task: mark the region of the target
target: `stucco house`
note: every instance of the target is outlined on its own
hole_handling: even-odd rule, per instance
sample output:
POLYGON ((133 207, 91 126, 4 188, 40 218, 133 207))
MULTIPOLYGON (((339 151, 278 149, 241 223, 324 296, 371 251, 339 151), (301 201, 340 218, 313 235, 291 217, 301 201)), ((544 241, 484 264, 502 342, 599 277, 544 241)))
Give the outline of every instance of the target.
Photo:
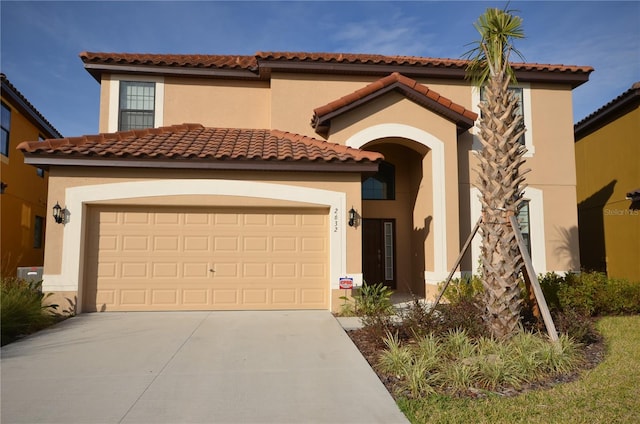
POLYGON ((640 156, 640 82, 636 82, 629 89, 582 120, 575 125, 575 147, 576 155, 579 231, 581 262, 584 269, 605 272, 612 278, 623 278, 640 282, 640 197, 640 168, 637 161, 640 156))
POLYGON ((3 277, 16 277, 18 267, 25 267, 29 274, 33 268, 40 268, 44 261, 45 227, 47 212, 48 173, 42 168, 35 168, 25 163, 22 152, 16 151, 16 147, 25 140, 32 140, 63 137, 39 111, 9 79, 5 74, 0 74, 1 95, 0 156, 0 272, 3 277))
MULTIPOLYGON (((49 207, 59 204, 65 208, 64 226, 49 222, 43 289, 77 300, 78 311, 202 309, 339 309, 340 278, 351 277, 356 285, 381 282, 398 291, 427 297, 435 295, 437 284, 446 277, 481 210, 474 183, 477 107, 482 93, 465 80, 465 60, 331 53, 261 52, 248 56, 88 53, 80 54, 86 70, 101 84, 100 134, 21 144, 27 162, 50 169, 49 207)), ((573 146, 572 89, 588 81, 591 67, 522 63, 514 65, 519 83, 514 87, 528 131, 521 141, 528 148, 528 203, 520 215, 537 272, 579 270, 578 238, 566 237, 577 226, 575 166, 573 146)), ((480 243, 477 239, 462 265, 462 273, 476 270, 480 243)))

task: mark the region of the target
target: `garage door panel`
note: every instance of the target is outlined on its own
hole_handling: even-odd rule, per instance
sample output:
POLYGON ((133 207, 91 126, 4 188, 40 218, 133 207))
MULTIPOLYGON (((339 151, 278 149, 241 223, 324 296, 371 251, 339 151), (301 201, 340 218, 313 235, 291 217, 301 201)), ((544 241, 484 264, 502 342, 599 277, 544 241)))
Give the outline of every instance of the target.
POLYGON ((327 212, 302 210, 284 212, 280 210, 258 211, 247 209, 238 213, 222 210, 215 211, 192 208, 187 211, 176 208, 144 207, 101 206, 90 208, 86 258, 85 310, 134 310, 287 309, 326 309, 328 305, 328 244, 327 212))
POLYGON ((120 291, 120 305, 132 307, 130 306, 142 307, 146 306, 147 290, 141 289, 125 289, 120 291))
POLYGON ((174 262, 166 263, 160 263, 156 262, 152 264, 152 276, 154 279, 163 278, 170 278, 177 279, 179 276, 179 271, 178 264, 174 262))
POLYGON ((211 237, 206 236, 186 235, 183 240, 184 252, 209 252, 211 248, 211 237))
POLYGON ((151 291, 151 304, 156 305, 176 306, 179 304, 178 295, 178 290, 174 289, 166 289, 160 290, 156 289, 151 291))
POLYGON ((183 271, 182 277, 187 279, 191 278, 200 279, 205 279, 209 277, 209 264, 206 262, 191 262, 187 263, 183 263, 182 267, 183 271))
MULTIPOLYGON (((123 215, 123 224, 147 224, 151 223, 150 218, 151 213, 145 212, 135 211, 137 212, 125 212, 123 215)), ((102 218, 101 221, 102 223, 102 218)))

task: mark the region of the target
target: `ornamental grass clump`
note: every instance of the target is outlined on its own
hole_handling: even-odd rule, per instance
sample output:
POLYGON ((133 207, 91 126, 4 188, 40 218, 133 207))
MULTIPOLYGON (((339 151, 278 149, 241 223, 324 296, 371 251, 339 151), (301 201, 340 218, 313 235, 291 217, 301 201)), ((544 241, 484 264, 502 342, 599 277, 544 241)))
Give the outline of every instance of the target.
POLYGON ((566 336, 561 336, 558 342, 552 342, 542 335, 520 331, 508 340, 486 337, 473 338, 463 330, 453 330, 445 334, 437 335, 432 334, 403 342, 396 334, 389 333, 385 339, 386 348, 379 356, 376 366, 379 372, 393 376, 396 382, 395 394, 412 398, 432 393, 455 394, 474 393, 480 391, 520 390, 526 383, 534 383, 561 373, 568 373, 576 368, 581 358, 577 344, 566 336))
POLYGON ((0 314, 1 344, 4 345, 13 341, 22 336, 44 328, 52 324, 56 318, 54 311, 58 305, 51 305, 43 306, 42 302, 48 295, 43 294, 41 290, 41 282, 31 282, 21 279, 8 277, 0 279, 0 314))

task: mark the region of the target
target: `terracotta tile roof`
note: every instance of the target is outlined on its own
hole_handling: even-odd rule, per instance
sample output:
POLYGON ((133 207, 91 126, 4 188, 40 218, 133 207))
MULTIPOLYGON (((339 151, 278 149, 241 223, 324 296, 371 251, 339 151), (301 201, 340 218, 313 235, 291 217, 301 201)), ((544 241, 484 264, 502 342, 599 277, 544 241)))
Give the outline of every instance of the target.
POLYGON ((14 106, 21 106, 22 112, 28 115, 36 122, 42 126, 42 131, 46 133, 45 136, 58 137, 63 137, 60 133, 28 100, 9 80, 4 73, 0 73, 0 78, 3 95, 11 97, 15 102, 14 106))
MULTIPOLYGON (((256 57, 263 60, 295 61, 312 62, 322 62, 364 64, 398 65, 461 68, 465 68, 469 61, 462 59, 439 58, 408 56, 395 56, 368 54, 330 53, 283 52, 257 52, 256 57)), ((593 71, 593 67, 557 64, 521 63, 512 63, 512 67, 517 71, 553 71, 587 73, 593 71)))
POLYGON ((42 141, 23 142, 17 148, 30 155, 42 155, 50 157, 132 159, 187 159, 192 161, 287 161, 337 162, 341 163, 376 162, 384 158, 381 154, 352 148, 296 134, 277 130, 224 128, 206 128, 199 124, 184 124, 172 126, 59 139, 49 139, 42 141))
MULTIPOLYGON (((240 55, 150 54, 81 52, 80 57, 89 71, 99 80, 98 74, 105 69, 116 65, 121 69, 127 66, 136 68, 135 71, 140 71, 139 67, 161 67, 163 72, 195 71, 245 71, 244 77, 268 78, 271 69, 285 68, 289 70, 296 70, 338 73, 373 74, 387 74, 394 71, 412 75, 425 75, 459 79, 464 77, 468 60, 409 56, 394 56, 370 54, 289 52, 257 52, 254 56, 240 55), (337 63, 340 67, 334 68, 337 63)), ((594 69, 590 67, 558 64, 512 63, 514 70, 526 81, 570 82, 574 88, 588 80, 588 76, 594 69)))
POLYGON ((175 54, 149 54, 127 53, 107 53, 89 52, 85 51, 79 55, 84 63, 105 64, 134 65, 162 66, 169 67, 210 68, 256 69, 257 62, 254 56, 230 55, 175 54))
POLYGON ((454 121, 461 129, 465 130, 473 126, 478 114, 467 109, 410 78, 395 72, 341 98, 315 109, 311 124, 317 131, 324 132, 328 129, 330 119, 388 92, 395 90, 400 92, 408 98, 425 107, 435 111, 454 121))

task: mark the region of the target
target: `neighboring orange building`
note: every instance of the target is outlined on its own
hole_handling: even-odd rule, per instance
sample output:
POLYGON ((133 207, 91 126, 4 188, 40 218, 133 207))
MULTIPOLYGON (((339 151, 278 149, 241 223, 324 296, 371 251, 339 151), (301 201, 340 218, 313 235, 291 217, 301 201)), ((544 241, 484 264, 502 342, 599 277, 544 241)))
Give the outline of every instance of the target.
MULTIPOLYGON (((382 282, 396 291, 432 297, 453 266, 463 244, 481 213, 478 191, 473 186, 479 146, 475 126, 481 94, 465 77, 466 60, 356 54, 264 52, 249 56, 82 53, 83 64, 101 85, 99 135, 21 144, 27 162, 50 169, 49 209, 58 203, 68 211, 62 226, 49 217, 43 289, 77 301, 78 311, 233 309, 339 309, 342 277, 352 278, 355 285, 382 282)), ((572 89, 588 81, 591 67, 523 63, 513 64, 518 83, 514 87, 527 130, 520 142, 526 147, 527 203, 520 216, 536 272, 579 270, 572 106, 572 89)), ((478 268, 479 238, 460 267, 463 274, 478 268)))
POLYGON ((42 266, 44 258, 44 241, 47 204, 48 172, 24 163, 23 153, 15 149, 17 145, 26 140, 33 140, 63 137, 23 95, 12 85, 4 74, 0 74, 1 78, 1 98, 2 103, 0 173, 1 179, 0 212, 1 230, 1 268, 2 276, 15 276, 17 267, 28 266, 42 266))
POLYGON ((575 140, 579 229, 581 264, 584 269, 606 272, 610 277, 640 281, 640 207, 639 203, 640 179, 640 82, 636 82, 631 88, 575 125, 575 140))

